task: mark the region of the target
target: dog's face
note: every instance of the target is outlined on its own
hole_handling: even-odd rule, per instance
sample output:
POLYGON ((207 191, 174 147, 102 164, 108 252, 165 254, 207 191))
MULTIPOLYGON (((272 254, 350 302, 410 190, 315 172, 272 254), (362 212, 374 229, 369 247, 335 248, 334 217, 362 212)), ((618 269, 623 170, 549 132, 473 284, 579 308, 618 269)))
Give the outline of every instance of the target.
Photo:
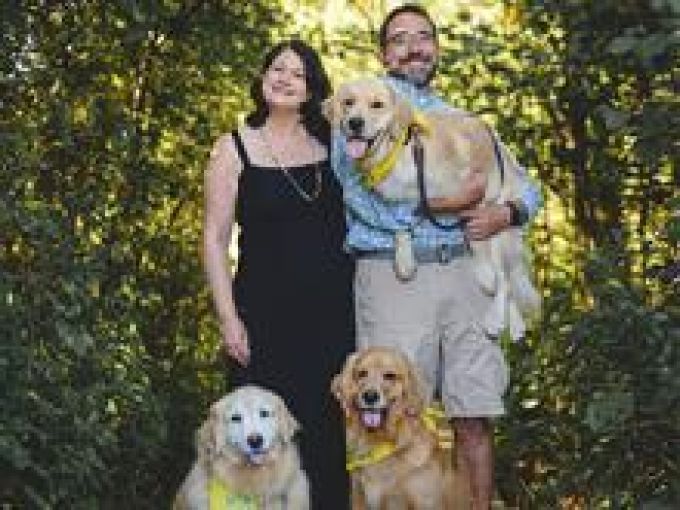
POLYGON ((372 431, 393 429, 399 420, 406 416, 419 416, 425 404, 424 387, 414 367, 404 355, 394 349, 373 347, 353 354, 349 356, 341 373, 336 376, 332 383, 332 391, 343 407, 348 417, 355 417, 365 430, 372 431))
POLYGON ((211 409, 209 418, 199 432, 199 449, 202 448, 207 455, 224 455, 236 463, 245 462, 257 465, 273 460, 283 445, 289 443, 299 426, 280 397, 271 392, 255 386, 245 386, 235 390, 214 404, 211 409))
POLYGON ((364 158, 370 149, 375 151, 381 143, 387 143, 398 135, 400 129, 405 128, 412 116, 410 105, 396 94, 386 83, 377 79, 363 79, 346 83, 340 87, 337 93, 324 104, 324 111, 332 126, 339 128, 346 138, 347 142, 347 154, 354 159, 364 158))

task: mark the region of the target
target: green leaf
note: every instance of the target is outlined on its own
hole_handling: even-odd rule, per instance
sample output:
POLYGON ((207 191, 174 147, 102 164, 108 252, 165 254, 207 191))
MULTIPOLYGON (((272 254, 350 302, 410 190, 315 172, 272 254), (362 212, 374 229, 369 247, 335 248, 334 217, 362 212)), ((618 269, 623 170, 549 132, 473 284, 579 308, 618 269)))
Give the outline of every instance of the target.
POLYGON ((620 36, 613 39, 608 46, 608 51, 613 54, 620 55, 628 52, 632 50, 637 45, 639 41, 637 37, 629 36, 620 36))
POLYGON ((588 404, 586 410, 585 422, 593 431, 601 433, 601 432, 612 431, 627 426, 627 420, 632 416, 634 408, 634 398, 632 393, 616 390, 605 392, 597 392, 588 404))
POLYGON ((653 500, 646 500, 641 503, 640 510, 676 510, 677 505, 673 505, 667 502, 660 499, 655 499, 653 500))
POLYGON ((617 130, 623 127, 627 123, 630 118, 630 113, 618 110, 606 105, 602 105, 597 108, 597 110, 603 118, 608 129, 613 130, 617 130))
POLYGON ((669 223, 666 228, 667 234, 671 241, 676 242, 680 242, 680 219, 674 220, 669 223))

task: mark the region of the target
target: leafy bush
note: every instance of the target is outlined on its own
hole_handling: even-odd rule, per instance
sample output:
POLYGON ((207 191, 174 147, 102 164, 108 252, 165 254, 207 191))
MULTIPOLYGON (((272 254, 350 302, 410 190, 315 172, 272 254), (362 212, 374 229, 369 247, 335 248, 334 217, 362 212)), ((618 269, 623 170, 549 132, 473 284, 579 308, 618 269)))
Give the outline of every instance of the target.
POLYGON ((574 305, 571 288, 552 289, 540 329, 527 345, 508 346, 515 380, 512 389, 510 410, 500 429, 500 479, 504 493, 522 508, 554 508, 578 503, 589 508, 675 508, 680 498, 680 311, 677 293, 671 288, 663 300, 651 305, 640 289, 626 283, 620 250, 619 252, 592 256, 588 266, 592 294, 585 307, 574 305))

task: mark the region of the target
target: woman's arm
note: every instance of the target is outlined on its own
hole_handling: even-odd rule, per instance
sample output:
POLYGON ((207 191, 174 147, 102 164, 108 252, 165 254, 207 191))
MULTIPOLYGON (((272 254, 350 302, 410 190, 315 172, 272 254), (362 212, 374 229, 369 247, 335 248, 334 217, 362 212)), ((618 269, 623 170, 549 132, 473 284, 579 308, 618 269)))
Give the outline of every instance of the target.
POLYGON ((242 168, 231 136, 225 135, 218 139, 213 148, 205 176, 205 208, 203 242, 204 248, 204 264, 218 319, 220 323, 223 338, 228 354, 244 365, 248 363, 249 351, 246 331, 237 313, 232 291, 232 278, 228 267, 226 255, 231 236, 234 219, 238 184, 238 176, 242 168))

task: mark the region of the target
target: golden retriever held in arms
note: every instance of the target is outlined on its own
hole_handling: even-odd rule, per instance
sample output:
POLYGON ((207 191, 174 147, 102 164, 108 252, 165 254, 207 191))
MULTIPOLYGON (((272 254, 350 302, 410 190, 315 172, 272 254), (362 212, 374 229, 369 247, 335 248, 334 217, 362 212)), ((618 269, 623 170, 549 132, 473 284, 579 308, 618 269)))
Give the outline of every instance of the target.
POLYGON ((269 391, 255 386, 244 386, 233 391, 212 405, 208 418, 197 433, 198 458, 178 492, 173 506, 173 510, 244 509, 273 510, 305 510, 309 509, 309 495, 307 478, 301 467, 299 456, 293 437, 299 426, 280 397, 269 391))
MULTIPOLYGON (((416 205, 421 196, 412 149, 414 143, 413 130, 417 130, 424 149, 424 180, 429 202, 435 205, 433 212, 447 207, 459 210, 475 205, 465 202, 460 190, 466 180, 475 177, 486 183, 484 194, 479 203, 483 205, 516 202, 521 196, 522 177, 517 164, 508 152, 497 143, 489 129, 475 116, 456 110, 420 112, 391 88, 385 80, 366 78, 343 84, 336 94, 324 104, 324 110, 333 127, 341 132, 346 140, 346 152, 359 172, 364 185, 389 201, 411 201, 416 205)), ((484 292, 492 297, 492 306, 482 321, 489 334, 496 335, 507 328, 514 339, 521 338, 525 332, 524 317, 535 314, 540 306, 540 299, 532 283, 524 255, 522 228, 508 228, 486 240, 472 242, 471 247, 475 277, 484 292)), ((395 232, 395 270, 400 278, 411 279, 416 271, 416 262, 407 234, 395 232)))
POLYGON ((331 389, 345 411, 348 460, 352 491, 352 509, 358 510, 461 510, 469 508, 467 485, 461 472, 454 469, 451 451, 441 448, 436 433, 424 420, 425 400, 422 383, 413 366, 405 355, 392 348, 371 347, 352 354, 348 357, 342 371, 333 379, 331 389))

